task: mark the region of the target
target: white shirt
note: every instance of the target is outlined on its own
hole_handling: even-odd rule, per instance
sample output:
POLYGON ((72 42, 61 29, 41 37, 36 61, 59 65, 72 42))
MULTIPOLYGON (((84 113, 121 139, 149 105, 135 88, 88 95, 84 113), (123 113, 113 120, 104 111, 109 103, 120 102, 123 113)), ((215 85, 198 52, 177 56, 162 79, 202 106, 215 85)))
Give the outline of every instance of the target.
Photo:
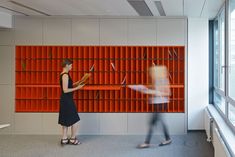
POLYGON ((153 96, 149 99, 149 103, 152 104, 157 104, 168 103, 169 101, 169 96, 165 96, 168 95, 170 95, 169 82, 169 80, 167 79, 160 79, 156 80, 154 85, 155 89, 153 90, 157 93, 155 95, 151 95, 153 96))

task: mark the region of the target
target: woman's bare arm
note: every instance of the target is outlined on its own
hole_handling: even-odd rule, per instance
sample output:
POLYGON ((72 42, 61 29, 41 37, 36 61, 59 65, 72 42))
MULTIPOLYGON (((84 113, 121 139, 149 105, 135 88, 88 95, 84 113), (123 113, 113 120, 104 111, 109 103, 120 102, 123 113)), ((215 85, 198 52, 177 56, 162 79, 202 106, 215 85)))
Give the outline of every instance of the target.
POLYGON ((69 79, 68 75, 63 75, 62 78, 62 82, 63 92, 66 93, 72 92, 76 90, 80 89, 85 85, 78 85, 77 87, 73 88, 68 88, 68 83, 69 79))

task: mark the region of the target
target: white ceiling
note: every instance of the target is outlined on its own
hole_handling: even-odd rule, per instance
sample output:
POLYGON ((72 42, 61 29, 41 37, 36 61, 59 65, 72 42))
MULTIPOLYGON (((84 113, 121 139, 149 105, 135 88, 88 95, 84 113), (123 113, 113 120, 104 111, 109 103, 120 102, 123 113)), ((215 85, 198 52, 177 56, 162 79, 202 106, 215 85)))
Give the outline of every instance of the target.
MULTIPOLYGON (((126 0, 12 0, 14 1, 35 9, 50 15, 95 15, 116 16, 139 16, 136 12, 130 5, 126 0)), ((213 18, 217 13, 223 4, 225 0, 160 0, 162 3, 164 9, 167 16, 181 16, 196 17, 200 17, 213 18)), ((0 0, 0 6, 2 6, 29 15, 43 15, 36 12, 20 6, 18 6, 10 2, 10 0, 0 0)), ((154 16, 159 16, 158 10, 153 2, 157 0, 144 0, 152 12, 154 16)), ((0 7, 0 11, 9 13, 15 15, 20 15, 20 14, 0 7)))

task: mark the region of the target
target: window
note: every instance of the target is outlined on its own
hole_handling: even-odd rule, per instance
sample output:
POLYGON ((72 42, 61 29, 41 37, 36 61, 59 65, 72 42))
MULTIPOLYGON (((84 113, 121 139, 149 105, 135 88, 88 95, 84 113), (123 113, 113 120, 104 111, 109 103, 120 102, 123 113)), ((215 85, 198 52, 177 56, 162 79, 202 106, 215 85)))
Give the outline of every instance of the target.
POLYGON ((229 104, 229 120, 233 125, 234 127, 235 125, 235 107, 233 105, 229 104))
POLYGON ((214 20, 214 76, 215 80, 214 81, 214 85, 215 87, 221 89, 219 90, 225 91, 225 17, 224 8, 222 12, 221 12, 216 20, 214 20))
POLYGON ((213 52, 214 57, 213 60, 213 71, 214 75, 213 80, 214 89, 213 94, 213 102, 216 107, 221 111, 222 116, 229 125, 235 132, 235 0, 229 0, 224 2, 229 5, 224 5, 220 12, 216 18, 213 22, 213 47, 214 45, 213 52), (226 6, 230 7, 226 11, 228 10, 230 12, 225 12, 225 8, 226 6), (228 33, 225 33, 225 30, 228 30, 228 33), (225 49, 226 46, 229 49, 225 49))
POLYGON ((218 16, 214 21, 213 26, 214 33, 213 31, 214 40, 213 38, 214 48, 214 90, 215 88, 214 95, 214 103, 225 115, 226 107, 226 102, 224 98, 225 94, 225 66, 226 68, 225 63, 225 8, 223 8, 221 12, 220 12, 218 16))
POLYGON ((228 53, 228 69, 227 67, 228 73, 228 88, 227 86, 228 92, 228 113, 228 119, 230 123, 234 126, 235 126, 235 0, 230 0, 229 3, 229 34, 229 39, 228 44, 229 48, 228 53))
POLYGON ((233 99, 235 100, 235 0, 231 0, 230 5, 230 24, 229 41, 229 66, 228 70, 229 80, 229 96, 233 99))
POLYGON ((217 19, 215 20, 214 21, 214 86, 218 88, 219 88, 219 68, 220 70, 219 65, 220 67, 219 62, 219 36, 218 23, 218 19, 217 19))
POLYGON ((225 91, 225 9, 223 9, 219 17, 219 28, 220 36, 219 34, 220 40, 219 39, 220 45, 220 51, 219 58, 220 66, 219 73, 220 71, 219 78, 220 76, 219 83, 219 88, 224 91, 225 91))
POLYGON ((214 93, 214 104, 217 105, 220 110, 225 114, 225 102, 224 98, 220 96, 220 95, 215 92, 214 93))

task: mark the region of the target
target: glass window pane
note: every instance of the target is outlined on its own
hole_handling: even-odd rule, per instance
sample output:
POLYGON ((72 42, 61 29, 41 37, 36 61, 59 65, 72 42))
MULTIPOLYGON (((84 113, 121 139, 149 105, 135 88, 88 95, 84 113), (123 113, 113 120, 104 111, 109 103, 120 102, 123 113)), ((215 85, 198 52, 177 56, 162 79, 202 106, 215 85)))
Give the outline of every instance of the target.
POLYGON ((219 88, 224 91, 225 87, 225 67, 224 69, 225 65, 225 10, 224 8, 219 17, 219 21, 220 25, 219 23, 220 40, 220 57, 219 55, 220 63, 219 73, 220 78, 219 81, 220 85, 219 83, 219 88))
POLYGON ((228 86, 229 92, 229 96, 234 99, 235 99, 235 0, 232 0, 230 4, 230 23, 229 40, 229 67, 228 71, 229 75, 229 88, 228 86))
POLYGON ((215 92, 214 93, 214 103, 217 107, 218 105, 218 107, 225 115, 225 102, 224 98, 220 96, 220 95, 215 92))
POLYGON ((228 116, 231 123, 235 126, 235 107, 233 105, 229 104, 229 109, 228 113, 229 115, 228 116))
POLYGON ((219 88, 219 57, 220 59, 219 54, 219 35, 218 24, 218 20, 217 18, 214 22, 214 86, 218 88, 219 88))
POLYGON ((218 17, 214 22, 214 87, 221 89, 223 91, 225 91, 225 9, 223 9, 221 13, 220 13, 218 17))

